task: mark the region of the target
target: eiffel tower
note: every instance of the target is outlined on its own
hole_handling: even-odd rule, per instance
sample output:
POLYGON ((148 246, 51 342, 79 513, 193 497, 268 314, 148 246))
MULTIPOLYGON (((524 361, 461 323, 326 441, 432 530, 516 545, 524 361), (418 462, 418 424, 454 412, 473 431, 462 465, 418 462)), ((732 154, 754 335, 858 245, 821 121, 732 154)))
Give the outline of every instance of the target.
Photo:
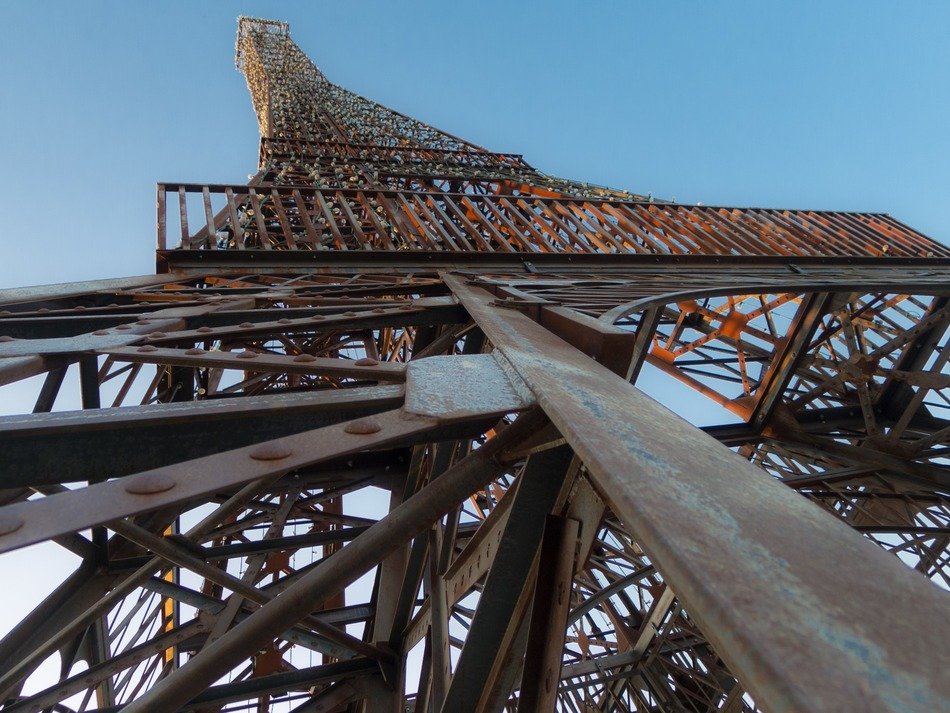
MULTIPOLYGON (((0 552, 40 543, 70 552, 76 568, 0 640, 2 711, 526 712, 938 711, 950 707, 950 575, 950 460, 950 249, 884 214, 689 206, 548 176, 517 155, 490 152, 334 85, 303 54, 282 22, 241 17, 235 61, 247 80, 261 133, 258 171, 247 185, 158 185, 156 275, 0 291, 0 394, 35 386, 33 412, 0 418, 0 552), (658 404, 636 387, 643 378, 673 379, 730 412, 730 423, 698 429, 676 414, 682 389, 658 404)), ((19 587, 31 573, 7 570, 4 587, 19 587)))

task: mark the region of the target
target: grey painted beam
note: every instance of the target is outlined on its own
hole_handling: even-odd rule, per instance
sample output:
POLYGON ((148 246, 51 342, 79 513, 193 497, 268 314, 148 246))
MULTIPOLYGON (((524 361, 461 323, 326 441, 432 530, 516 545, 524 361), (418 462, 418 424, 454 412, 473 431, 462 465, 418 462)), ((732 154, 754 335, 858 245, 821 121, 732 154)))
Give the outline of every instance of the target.
POLYGON ((85 481, 116 477, 244 446, 396 408, 403 402, 403 387, 394 385, 319 392, 291 393, 155 405, 2 417, 0 421, 0 447, 3 457, 0 467, 0 488, 7 489, 22 486, 85 481))

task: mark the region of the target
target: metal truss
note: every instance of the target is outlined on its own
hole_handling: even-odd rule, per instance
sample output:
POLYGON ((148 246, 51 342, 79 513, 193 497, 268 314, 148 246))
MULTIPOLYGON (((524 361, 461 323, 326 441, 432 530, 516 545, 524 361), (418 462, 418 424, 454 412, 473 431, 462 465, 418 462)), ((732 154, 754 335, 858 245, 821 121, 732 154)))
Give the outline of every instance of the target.
POLYGON ((261 126, 260 170, 248 186, 162 184, 158 193, 158 275, 0 291, 0 443, 0 553, 39 544, 38 557, 63 548, 76 565, 0 642, 0 708, 4 711, 569 711, 936 711, 948 707, 950 490, 950 250, 885 215, 682 206, 543 175, 518 156, 487 151, 330 84, 292 41, 285 23, 240 18, 237 51, 261 126), (729 414, 724 425, 696 427, 681 418, 675 389, 659 404, 635 386, 648 379, 675 379, 729 414))

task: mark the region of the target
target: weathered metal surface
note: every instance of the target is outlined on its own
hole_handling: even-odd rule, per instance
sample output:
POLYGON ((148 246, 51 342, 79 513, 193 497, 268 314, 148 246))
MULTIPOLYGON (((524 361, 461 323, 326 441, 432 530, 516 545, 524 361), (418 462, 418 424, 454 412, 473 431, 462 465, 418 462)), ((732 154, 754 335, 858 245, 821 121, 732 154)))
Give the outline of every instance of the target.
POLYGON ((348 376, 358 379, 400 382, 405 380, 406 367, 402 364, 382 363, 373 359, 362 359, 346 360, 316 357, 309 355, 274 355, 266 353, 255 354, 253 364, 241 356, 244 352, 207 351, 202 349, 179 350, 160 348, 144 353, 133 347, 119 348, 98 347, 97 353, 110 356, 116 361, 187 366, 195 368, 227 368, 245 371, 308 374, 327 374, 339 376, 348 376))
MULTIPOLYGON (((504 191, 507 195, 478 195, 449 190, 394 191, 384 184, 389 176, 378 175, 379 184, 357 188, 341 185, 321 190, 297 185, 240 186, 168 184, 158 185, 158 203, 169 205, 165 223, 173 234, 181 233, 181 249, 220 249, 216 236, 221 233, 228 235, 227 249, 344 250, 473 250, 533 253, 556 252, 610 252, 644 254, 760 255, 777 253, 792 256, 894 255, 907 257, 950 256, 950 250, 884 214, 706 207, 559 196, 555 198, 504 191), (183 196, 201 194, 227 199, 227 210, 199 230, 185 202, 173 208, 167 194, 183 196), (242 226, 240 216, 259 213, 262 199, 272 214, 265 223, 249 220, 242 226), (837 240, 824 239, 828 222, 837 222, 837 240), (389 234, 390 225, 408 226, 401 234, 389 234)), ((167 244, 166 233, 159 233, 160 244, 167 244)))
POLYGON ((925 284, 945 291, 946 281, 940 278, 949 265, 946 258, 905 258, 852 256, 840 257, 801 256, 793 260, 794 270, 789 267, 789 258, 771 255, 744 256, 718 255, 659 255, 555 252, 543 253, 418 251, 221 251, 176 249, 159 251, 156 255, 158 271, 184 276, 222 270, 239 270, 242 275, 291 269, 332 273, 352 271, 362 274, 402 272, 412 273, 424 270, 457 270, 472 269, 481 272, 503 269, 522 275, 547 271, 582 273, 595 269, 600 273, 646 270, 658 278, 683 268, 748 269, 750 275, 768 275, 780 279, 809 274, 816 269, 829 268, 829 279, 848 278, 852 269, 872 269, 880 276, 890 275, 912 287, 925 284))
POLYGON ((226 634, 170 677, 157 684, 150 692, 127 707, 128 713, 174 707, 187 703, 198 690, 211 683, 245 656, 248 645, 257 647, 272 639, 275 634, 313 609, 326 597, 356 579, 403 542, 424 530, 469 493, 483 485, 504 468, 504 449, 515 445, 545 421, 537 412, 524 415, 513 425, 399 506, 328 560, 305 575, 277 598, 226 634))
POLYGON ((0 443, 4 456, 0 469, 0 488, 96 480, 116 477, 231 449, 399 407, 403 402, 404 388, 396 385, 305 393, 284 393, 243 398, 98 409, 92 412, 71 411, 48 414, 0 417, 0 443))
POLYGON ((574 574, 579 524, 577 520, 549 516, 545 524, 544 535, 540 551, 534 603, 524 661, 521 691, 519 697, 519 710, 530 711, 555 710, 557 702, 557 694, 561 677, 561 662, 574 574))
POLYGON ((35 355, 68 354, 90 353, 99 350, 106 350, 142 340, 140 336, 129 334, 104 334, 100 336, 84 335, 54 339, 21 339, 0 343, 0 359, 5 358, 35 355))
POLYGON ((518 667, 520 656, 510 657, 509 653, 530 601, 529 593, 537 576, 537 559, 547 515, 554 509, 562 488, 569 487, 569 468, 573 455, 569 447, 563 446, 531 456, 519 481, 505 526, 505 532, 492 556, 492 562, 472 622, 472 630, 463 647, 444 701, 438 709, 446 713, 485 710, 492 683, 504 668, 518 667))
MULTIPOLYGON (((21 415, 0 419, 0 545, 49 537, 83 562, 0 642, 0 700, 5 710, 325 710, 554 709, 566 711, 938 710, 950 700, 938 666, 947 658, 946 597, 925 581, 950 587, 950 494, 946 489, 950 399, 950 250, 884 214, 691 207, 544 175, 518 155, 491 152, 331 84, 293 42, 286 23, 241 18, 237 54, 262 129, 258 166, 248 185, 161 183, 157 195, 157 276, 0 291, 0 385, 0 407, 21 415), (734 424, 693 429, 635 391, 630 383, 660 373, 733 413, 734 424), (529 496, 533 467, 566 448, 573 451, 572 471, 551 508, 529 496), (558 549, 551 525, 536 579, 540 515, 547 511, 573 530, 558 549), (389 494, 388 516, 363 509, 375 487, 389 494)), ((660 388, 665 401, 679 407, 679 392, 660 388)))
POLYGON ((467 286, 458 277, 446 276, 447 282, 482 329, 538 397, 538 402, 584 461, 611 505, 632 527, 668 581, 749 691, 772 710, 932 710, 943 705, 950 694, 941 662, 950 656, 948 628, 934 623, 950 621, 950 599, 855 533, 745 462, 518 312, 493 308, 489 294, 467 286), (922 647, 935 655, 920 657, 922 647))
POLYGON ((44 301, 103 293, 107 294, 115 290, 135 288, 161 284, 165 280, 159 275, 142 275, 144 276, 115 278, 89 281, 64 283, 27 287, 8 288, 0 289, 0 304, 7 306, 36 301, 44 301))
POLYGON ((455 418, 490 413, 501 415, 521 411, 533 405, 533 401, 523 387, 516 389, 491 354, 444 357, 431 357, 410 361, 407 371, 406 397, 405 408, 407 412, 435 418, 455 418))
POLYGON ((400 411, 391 411, 364 419, 334 425, 197 459, 180 464, 142 472, 116 480, 0 508, 0 521, 21 524, 0 537, 0 553, 120 518, 183 503, 224 490, 232 489, 266 476, 288 472, 314 463, 401 440, 412 434, 434 429, 438 422, 419 416, 408 416, 400 411), (350 424, 372 424, 373 430, 352 429, 350 424))

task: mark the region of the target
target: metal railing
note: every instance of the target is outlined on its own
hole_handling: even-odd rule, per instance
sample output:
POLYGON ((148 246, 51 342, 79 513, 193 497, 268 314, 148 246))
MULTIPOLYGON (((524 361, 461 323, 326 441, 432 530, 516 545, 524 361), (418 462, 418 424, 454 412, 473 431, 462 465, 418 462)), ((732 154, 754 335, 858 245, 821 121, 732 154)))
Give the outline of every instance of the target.
POLYGON ((885 214, 727 208, 579 198, 551 198, 527 193, 507 195, 285 186, 158 184, 158 249, 168 249, 168 233, 178 237, 178 248, 193 250, 384 250, 662 254, 737 255, 950 257, 950 250, 885 214))

